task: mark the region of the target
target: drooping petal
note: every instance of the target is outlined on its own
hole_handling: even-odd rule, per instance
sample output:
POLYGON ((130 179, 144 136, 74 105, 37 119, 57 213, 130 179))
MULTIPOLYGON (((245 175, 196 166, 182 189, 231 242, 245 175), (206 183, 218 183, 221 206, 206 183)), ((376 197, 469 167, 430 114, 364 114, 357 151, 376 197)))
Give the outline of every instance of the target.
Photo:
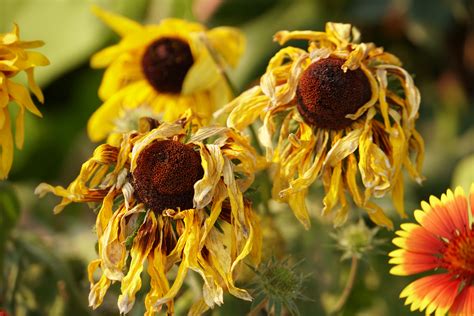
POLYGON ((0 181, 6 178, 12 165, 13 161, 13 141, 11 131, 11 127, 9 114, 7 108, 0 110, 2 114, 3 120, 3 126, 0 130, 0 147, 1 151, 0 162, 0 181))
POLYGON ((215 145, 201 145, 200 156, 201 154, 201 164, 204 171, 203 178, 195 183, 194 186, 195 193, 193 202, 195 208, 203 208, 211 202, 220 179, 223 172, 224 164, 224 160, 221 153, 220 147, 215 145))
POLYGON ((216 27, 206 32, 206 35, 212 48, 216 50, 225 61, 228 64, 232 67, 236 67, 239 61, 239 60, 245 49, 245 38, 241 32, 234 28, 230 27, 216 27))
MULTIPOLYGON (((147 270, 150 277, 150 292, 148 292, 145 298, 145 304, 147 311, 145 315, 154 315, 154 313, 160 311, 161 307, 156 308, 155 303, 158 299, 164 296, 169 290, 169 283, 166 276, 167 258, 162 249, 163 243, 167 241, 163 240, 168 236, 164 236, 163 225, 163 219, 158 216, 157 223, 158 221, 157 231, 159 234, 159 242, 156 246, 153 251, 151 251, 148 257, 148 266, 147 270)), ((172 314, 174 310, 174 305, 172 300, 167 303, 167 312, 172 314)))
POLYGON ((38 109, 34 104, 28 91, 25 87, 19 84, 9 80, 7 82, 7 86, 11 100, 15 101, 16 102, 21 106, 25 107, 27 109, 32 113, 40 117, 43 117, 38 109))
POLYGON ((130 35, 128 34, 132 33, 142 31, 142 26, 138 23, 125 17, 106 11, 97 6, 93 6, 92 9, 93 13, 97 16, 112 29, 118 34, 122 36, 130 35))
POLYGON ((89 263, 88 268, 88 276, 90 284, 90 290, 88 300, 91 307, 95 309, 102 304, 105 295, 112 282, 103 274, 101 276, 98 282, 94 282, 93 275, 95 271, 99 266, 102 260, 98 259, 93 261, 89 263))
POLYGON ((130 251, 131 259, 130 267, 121 284, 121 294, 118 300, 118 306, 121 314, 125 314, 129 312, 133 306, 135 301, 135 296, 137 292, 141 287, 141 274, 143 267, 145 261, 152 249, 156 234, 157 222, 153 212, 149 212, 147 220, 140 228, 134 240, 130 251))

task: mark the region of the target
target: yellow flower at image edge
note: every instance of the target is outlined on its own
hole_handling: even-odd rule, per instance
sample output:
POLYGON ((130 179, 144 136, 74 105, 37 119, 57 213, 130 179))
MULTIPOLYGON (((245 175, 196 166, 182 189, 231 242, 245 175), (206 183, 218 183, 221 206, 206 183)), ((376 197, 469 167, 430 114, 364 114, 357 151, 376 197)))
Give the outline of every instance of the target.
POLYGON ((426 314, 469 316, 474 315, 474 229, 473 225, 474 211, 474 184, 471 184, 469 197, 470 211, 468 205, 468 201, 462 188, 457 187, 454 193, 450 190, 441 196, 441 201, 432 195, 428 202, 421 202, 422 211, 417 209, 414 213, 417 223, 406 223, 401 225, 401 229, 395 233, 400 237, 393 238, 393 243, 400 248, 390 253, 391 258, 389 263, 397 265, 389 271, 396 275, 409 275, 431 271, 437 273, 422 277, 408 285, 400 295, 401 299, 406 297, 405 305, 411 304, 411 310, 426 310, 426 314))
POLYGON ((11 119, 10 120, 9 106, 10 102, 14 102, 19 108, 15 123, 15 143, 18 148, 22 148, 24 140, 24 121, 25 109, 41 118, 41 114, 31 99, 28 89, 11 79, 24 70, 27 76, 29 87, 41 103, 43 100, 43 95, 40 89, 35 82, 34 77, 34 67, 49 65, 48 59, 40 53, 29 51, 27 49, 40 47, 45 44, 41 41, 21 41, 19 34, 19 27, 14 24, 13 32, 0 34, 0 180, 7 177, 12 165, 14 152, 11 119))
POLYGON ((134 304, 135 296, 141 285, 141 274, 144 262, 148 261, 147 271, 150 278, 150 290, 144 299, 148 315, 152 315, 166 304, 168 312, 172 314, 174 309, 173 300, 182 286, 189 268, 199 273, 203 280, 202 299, 192 306, 192 313, 198 314, 213 306, 223 304, 223 289, 236 297, 247 300, 252 298, 246 291, 235 286, 235 278, 239 275, 240 263, 248 255, 254 264, 260 262, 261 236, 256 215, 243 193, 253 181, 258 162, 254 151, 246 139, 229 129, 220 127, 202 128, 190 134, 190 120, 184 118, 174 124, 166 123, 156 126, 156 120, 142 119, 142 132, 125 133, 118 148, 108 144, 100 145, 95 151, 93 157, 84 164, 78 177, 67 188, 53 187, 44 183, 38 186, 36 193, 42 195, 51 192, 64 198, 55 209, 56 214, 71 202, 97 202, 101 204, 97 217, 98 252, 99 258, 89 264, 89 277, 91 284, 89 303, 94 308, 100 305, 107 290, 113 282, 121 282, 121 294, 117 302, 121 313, 128 313, 134 304), (168 271, 178 265, 175 280, 170 284, 168 271), (96 281, 94 274, 99 267, 101 271, 101 278, 96 281))
POLYGON ((410 75, 402 68, 399 59, 371 43, 359 43, 360 34, 357 29, 348 24, 327 23, 325 32, 303 31, 280 31, 274 37, 281 44, 293 39, 309 40, 308 50, 292 47, 282 48, 270 61, 259 85, 246 91, 223 108, 219 113, 230 112, 227 121, 228 126, 241 130, 252 124, 259 116, 263 124, 259 130, 259 139, 266 148, 268 160, 274 162, 276 172, 274 177, 273 196, 278 200, 289 203, 296 216, 307 228, 310 224, 305 198, 311 184, 320 179, 325 187, 323 215, 333 213, 335 226, 343 224, 347 220, 349 205, 346 196, 348 192, 357 206, 366 210, 371 220, 377 224, 391 228, 393 224, 383 211, 372 199, 382 197, 391 191, 395 208, 401 215, 405 215, 403 203, 404 190, 402 169, 406 169, 412 178, 421 183, 422 178, 420 174, 424 151, 423 140, 415 129, 420 100, 419 93, 410 75))
POLYGON ((129 131, 130 129, 123 131, 120 127, 132 111, 145 109, 166 121, 176 120, 186 109, 192 109, 194 113, 205 121, 209 120, 213 111, 232 99, 232 92, 222 73, 223 67, 230 66, 235 67, 244 49, 245 39, 238 30, 230 27, 219 27, 208 30, 203 25, 178 19, 165 19, 156 25, 142 25, 136 22, 94 7, 95 14, 122 37, 120 42, 97 53, 91 59, 92 68, 106 68, 99 92, 99 96, 104 102, 98 110, 93 114, 88 123, 88 134, 93 141, 100 141, 112 133, 129 131))

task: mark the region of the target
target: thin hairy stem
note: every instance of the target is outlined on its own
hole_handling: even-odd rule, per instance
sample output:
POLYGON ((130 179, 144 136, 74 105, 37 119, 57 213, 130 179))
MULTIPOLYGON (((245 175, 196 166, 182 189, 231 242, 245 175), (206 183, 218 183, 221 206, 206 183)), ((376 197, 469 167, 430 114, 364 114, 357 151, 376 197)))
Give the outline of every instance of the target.
POLYGON ((351 293, 356 277, 358 265, 358 260, 357 256, 353 255, 352 257, 350 271, 349 276, 344 289, 342 293, 337 302, 333 308, 330 314, 334 314, 342 310, 342 309, 347 301, 347 300, 351 293))

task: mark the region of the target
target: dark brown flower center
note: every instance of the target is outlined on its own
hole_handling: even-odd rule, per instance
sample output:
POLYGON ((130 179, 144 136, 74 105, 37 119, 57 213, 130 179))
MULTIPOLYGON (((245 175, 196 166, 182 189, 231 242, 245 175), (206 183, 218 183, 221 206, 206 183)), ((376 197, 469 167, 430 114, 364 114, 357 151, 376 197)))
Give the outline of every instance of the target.
POLYGON ((370 100, 371 94, 371 88, 368 80, 363 71, 359 69, 353 71, 349 70, 345 73, 341 68, 345 60, 338 58, 330 57, 313 63, 305 70, 300 79, 297 89, 297 107, 305 122, 311 125, 323 128, 336 130, 344 128, 350 125, 354 121, 345 117, 348 114, 353 114, 362 106, 370 100))
POLYGON ((177 141, 166 140, 162 141, 156 141, 146 147, 140 154, 137 160, 137 165, 133 173, 133 179, 132 184, 139 200, 143 202, 146 206, 156 212, 160 212, 166 209, 188 209, 193 208, 194 184, 203 177, 203 172, 200 155, 191 147, 183 144, 177 141))
POLYGON ((443 254, 442 261, 444 263, 441 265, 454 275, 456 275, 468 280, 474 281, 474 230, 469 230, 462 233, 447 244, 446 249, 443 254))
POLYGON ((175 38, 169 38, 165 37, 157 40, 148 46, 142 58, 142 66, 144 74, 149 82, 158 92, 169 93, 180 93, 186 74, 193 64, 194 61, 190 47, 185 41, 175 38))

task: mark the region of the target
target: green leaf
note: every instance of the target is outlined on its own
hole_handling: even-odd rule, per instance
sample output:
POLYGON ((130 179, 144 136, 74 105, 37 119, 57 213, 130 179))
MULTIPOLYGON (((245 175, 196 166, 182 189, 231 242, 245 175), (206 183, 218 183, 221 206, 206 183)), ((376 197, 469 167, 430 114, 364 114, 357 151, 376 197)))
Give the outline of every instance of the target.
POLYGON ((63 280, 72 300, 76 303, 82 315, 89 315, 90 311, 86 304, 85 299, 78 290, 78 286, 70 269, 52 250, 43 245, 37 237, 25 233, 14 239, 17 248, 22 250, 26 256, 38 262, 48 268, 55 280, 63 280))
POLYGON ((135 227, 132 228, 132 234, 127 237, 125 241, 125 245, 127 250, 131 249, 135 236, 136 236, 139 229, 142 225, 144 222, 147 213, 143 212, 144 213, 139 213, 135 222, 135 227))
POLYGON ((456 186, 462 186, 465 191, 469 192, 470 186, 474 181, 474 154, 471 154, 458 162, 455 168, 454 173, 452 179, 452 186, 453 190, 456 186))
POLYGON ((14 190, 13 186, 7 182, 0 182, 0 240, 7 236, 6 235, 16 224, 19 218, 20 214, 20 205, 18 199, 14 190))
POLYGON ((191 21, 195 21, 196 20, 193 12, 193 0, 176 0, 172 2, 171 12, 173 17, 179 18, 191 21))

